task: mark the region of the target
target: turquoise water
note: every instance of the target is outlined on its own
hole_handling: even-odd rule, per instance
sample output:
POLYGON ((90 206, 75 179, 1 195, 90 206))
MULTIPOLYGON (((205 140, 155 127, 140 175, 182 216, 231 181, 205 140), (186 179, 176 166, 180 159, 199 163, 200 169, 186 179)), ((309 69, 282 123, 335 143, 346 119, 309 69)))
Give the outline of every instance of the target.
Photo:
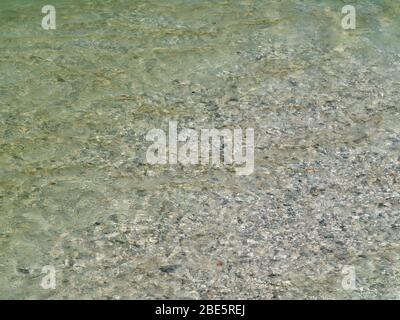
POLYGON ((341 9, 348 1, 171 1, 85 1, 51 0, 57 12, 57 29, 48 31, 41 29, 43 1, 2 0, 0 4, 0 146, 0 298, 301 298, 396 297, 398 283, 398 236, 396 232, 399 188, 396 179, 398 172, 400 25, 400 1, 352 1, 357 10, 357 29, 345 32, 341 26, 341 9), (209 168, 153 167, 145 163, 146 133, 150 128, 165 128, 170 119, 188 127, 254 127, 256 134, 256 168, 253 176, 235 178, 228 169, 214 170, 209 168), (340 289, 340 267, 344 264, 355 264, 362 275, 363 290, 350 294, 340 289), (53 264, 59 274, 56 291, 40 288, 41 267, 53 264), (344 246, 330 243, 314 224, 322 219, 333 221, 323 230, 336 236, 339 224, 349 226, 340 236, 344 246), (238 277, 223 269, 222 275, 210 267, 220 255, 238 277), (324 195, 311 196, 305 191, 315 184, 326 184, 324 195), (157 271, 165 264, 182 266, 169 277, 157 271), (250 267, 241 265, 240 255, 253 256, 250 267), (266 278, 278 270, 281 275, 278 282, 266 278), (291 217, 282 203, 289 203, 296 215, 291 217), (229 224, 231 220, 245 221, 243 226, 229 224), (266 225, 260 217, 268 211, 266 225), (243 243, 244 239, 253 239, 254 245, 243 243), (194 237, 199 229, 205 236, 194 237))

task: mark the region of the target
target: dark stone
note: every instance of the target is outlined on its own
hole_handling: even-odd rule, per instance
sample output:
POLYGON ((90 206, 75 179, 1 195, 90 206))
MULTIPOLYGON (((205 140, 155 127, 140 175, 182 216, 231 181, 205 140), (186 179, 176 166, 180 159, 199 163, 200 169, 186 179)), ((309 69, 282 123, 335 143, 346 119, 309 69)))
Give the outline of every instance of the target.
POLYGON ((30 272, 31 271, 27 268, 23 267, 17 267, 17 271, 24 274, 29 274, 30 272))
POLYGON ((167 273, 172 273, 176 271, 179 267, 179 265, 167 265, 166 266, 162 266, 158 269, 162 272, 167 273))

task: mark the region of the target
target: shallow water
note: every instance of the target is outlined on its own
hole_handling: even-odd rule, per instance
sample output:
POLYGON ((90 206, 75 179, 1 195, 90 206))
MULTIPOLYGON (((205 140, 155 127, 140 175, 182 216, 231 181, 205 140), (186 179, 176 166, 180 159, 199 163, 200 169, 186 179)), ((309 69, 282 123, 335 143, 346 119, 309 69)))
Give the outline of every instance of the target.
POLYGON ((0 185, 0 298, 387 298, 400 296, 399 205, 399 126, 400 1, 353 1, 357 9, 357 29, 345 32, 340 25, 343 1, 127 1, 84 1, 52 0, 57 12, 57 30, 46 31, 41 28, 41 1, 0 1, 0 120, 1 124, 0 185), (152 166, 146 163, 146 132, 152 128, 167 128, 170 119, 187 128, 255 128, 255 171, 251 176, 237 177, 227 168, 167 166, 152 166), (41 289, 41 268, 49 264, 57 269, 56 290, 41 289), (343 265, 355 266, 358 289, 348 292, 341 287, 343 265))

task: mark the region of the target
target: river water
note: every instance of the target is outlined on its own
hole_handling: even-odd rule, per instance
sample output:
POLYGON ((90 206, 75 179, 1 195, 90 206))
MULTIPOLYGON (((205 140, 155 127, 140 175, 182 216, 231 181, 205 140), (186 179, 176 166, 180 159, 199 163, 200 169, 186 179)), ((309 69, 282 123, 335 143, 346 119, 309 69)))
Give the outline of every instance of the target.
POLYGON ((399 168, 400 1, 351 1, 356 9, 356 30, 343 30, 341 9, 348 1, 284 0, 201 1, 49 0, 56 10, 56 31, 41 28, 43 0, 1 0, 0 7, 0 298, 97 298, 108 299, 141 298, 250 298, 254 299, 305 298, 398 298, 400 294, 399 210, 400 206, 399 168), (153 128, 166 129, 172 119, 185 128, 255 128, 255 170, 250 176, 236 176, 230 167, 151 165, 146 162, 146 133, 153 128), (56 271, 56 288, 52 290, 41 287, 43 266, 52 266, 56 271), (355 270, 355 287, 343 286, 344 270, 355 270))

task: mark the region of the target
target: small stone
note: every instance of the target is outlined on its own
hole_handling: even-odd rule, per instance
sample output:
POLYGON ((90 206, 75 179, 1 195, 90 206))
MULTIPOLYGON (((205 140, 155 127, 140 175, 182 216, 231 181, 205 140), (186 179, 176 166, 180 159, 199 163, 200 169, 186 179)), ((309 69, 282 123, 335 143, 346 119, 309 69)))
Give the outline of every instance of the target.
POLYGON ((158 269, 162 272, 167 273, 172 273, 176 271, 179 266, 177 265, 167 265, 166 266, 162 266, 158 269))

